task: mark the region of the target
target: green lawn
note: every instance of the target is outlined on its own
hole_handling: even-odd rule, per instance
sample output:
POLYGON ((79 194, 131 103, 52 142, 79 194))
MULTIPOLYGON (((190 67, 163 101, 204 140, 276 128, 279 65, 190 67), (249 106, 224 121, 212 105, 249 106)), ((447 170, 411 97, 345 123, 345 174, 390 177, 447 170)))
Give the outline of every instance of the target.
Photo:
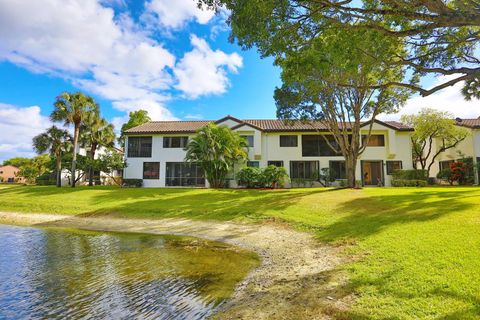
POLYGON ((368 188, 361 190, 306 189, 266 191, 244 190, 165 189, 123 189, 104 187, 89 188, 85 187, 75 189, 47 187, 0 187, 0 211, 14 211, 93 215, 105 214, 130 218, 188 217, 194 219, 208 219, 253 222, 274 218, 288 221, 295 227, 314 233, 320 240, 346 247, 346 254, 356 258, 341 268, 349 273, 349 284, 340 292, 347 293, 354 292, 356 296, 355 302, 346 317, 360 319, 415 319, 419 318, 452 319, 480 318, 480 188, 470 187, 398 188, 368 188))

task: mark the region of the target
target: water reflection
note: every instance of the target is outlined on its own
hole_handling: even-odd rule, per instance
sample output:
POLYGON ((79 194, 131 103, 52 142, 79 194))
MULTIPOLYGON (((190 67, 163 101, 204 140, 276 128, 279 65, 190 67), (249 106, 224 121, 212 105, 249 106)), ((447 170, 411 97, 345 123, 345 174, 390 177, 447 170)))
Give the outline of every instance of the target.
POLYGON ((250 269, 258 264, 258 259, 251 253, 218 243, 192 238, 92 232, 67 230, 25 228, 0 225, 0 318, 14 319, 23 318, 82 318, 201 319, 211 315, 231 293, 236 283, 244 277, 250 269))

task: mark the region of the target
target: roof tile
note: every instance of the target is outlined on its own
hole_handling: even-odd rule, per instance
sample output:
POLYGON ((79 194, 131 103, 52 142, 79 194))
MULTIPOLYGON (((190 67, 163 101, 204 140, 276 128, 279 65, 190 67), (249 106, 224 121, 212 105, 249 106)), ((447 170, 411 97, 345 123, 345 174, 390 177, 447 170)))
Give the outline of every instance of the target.
MULTIPOLYGON (((266 132, 284 132, 288 131, 293 132, 305 132, 328 131, 328 127, 324 121, 307 121, 309 122, 296 121, 286 122, 282 120, 272 119, 251 119, 249 120, 242 120, 243 124, 239 124, 238 127, 244 124, 249 125, 266 132)), ((193 133, 210 123, 214 123, 217 121, 211 120, 200 120, 198 121, 153 121, 130 129, 125 132, 128 134, 161 133, 193 133)), ((383 122, 377 120, 377 122, 395 130, 404 131, 411 131, 411 128, 399 122, 393 121, 387 121, 383 122)), ((369 122, 364 122, 363 125, 365 125, 369 122)))

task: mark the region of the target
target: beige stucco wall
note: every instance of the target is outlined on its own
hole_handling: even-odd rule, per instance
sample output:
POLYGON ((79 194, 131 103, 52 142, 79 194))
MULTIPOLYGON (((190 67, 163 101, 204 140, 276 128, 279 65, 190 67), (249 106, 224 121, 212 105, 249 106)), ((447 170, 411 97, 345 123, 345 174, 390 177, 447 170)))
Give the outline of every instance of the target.
POLYGON ((24 179, 20 177, 17 177, 16 174, 19 170, 19 168, 9 165, 5 165, 7 166, 0 166, 0 177, 4 178, 3 179, 3 182, 8 182, 9 179, 13 179, 14 182, 24 182, 24 179))
MULTIPOLYGON (((303 157, 302 154, 301 138, 302 134, 317 134, 310 132, 301 133, 297 132, 265 133, 247 125, 234 129, 241 135, 254 135, 254 146, 248 149, 249 157, 251 161, 259 161, 260 167, 267 166, 268 161, 283 161, 288 173, 290 170, 290 161, 301 161, 318 160, 320 164, 320 168, 328 168, 331 160, 343 160, 343 156, 327 157, 303 157), (298 147, 280 147, 280 135, 287 135, 285 134, 298 135, 298 147)), ((358 161, 356 174, 357 180, 361 180, 362 177, 360 164, 362 160, 383 161, 384 166, 383 171, 386 185, 390 185, 391 176, 386 175, 386 167, 385 162, 388 160, 398 160, 402 161, 403 169, 412 169, 412 158, 410 136, 411 132, 404 132, 396 131, 376 123, 372 127, 372 134, 385 134, 385 147, 367 147, 365 151, 358 161)), ((124 171, 124 178, 131 179, 141 179, 143 175, 143 162, 160 162, 160 178, 157 180, 144 180, 144 187, 165 187, 166 162, 182 162, 185 156, 185 151, 180 148, 163 148, 163 136, 192 136, 192 134, 169 134, 165 135, 145 135, 152 136, 152 158, 127 158, 127 167, 124 171)), ((227 120, 224 124, 233 127, 239 124, 231 120, 227 120)), ((367 127, 360 133, 365 134, 369 133, 367 127)), ((128 155, 128 150, 125 150, 125 154, 128 155)))
MULTIPOLYGON (((459 159, 463 157, 472 157, 476 163, 476 157, 480 157, 480 129, 472 129, 470 135, 466 139, 459 143, 457 147, 453 148, 441 153, 436 159, 430 170, 430 177, 436 177, 440 167, 439 162, 444 161, 451 160, 455 160, 459 159)), ((435 140, 432 146, 433 153, 439 148, 440 144, 440 140, 435 140)), ((476 183, 478 183, 478 177, 476 177, 476 183)), ((429 159, 427 163, 431 163, 429 159)))

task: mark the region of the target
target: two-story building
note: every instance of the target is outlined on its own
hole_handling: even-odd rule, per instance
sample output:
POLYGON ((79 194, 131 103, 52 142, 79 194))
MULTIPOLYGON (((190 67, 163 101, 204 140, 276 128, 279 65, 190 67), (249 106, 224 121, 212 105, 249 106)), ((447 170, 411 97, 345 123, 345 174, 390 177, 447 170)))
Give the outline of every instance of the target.
MULTIPOLYGON (((345 179, 345 165, 344 158, 329 147, 325 139, 331 137, 325 123, 318 121, 306 123, 301 122, 287 123, 281 120, 241 120, 228 116, 216 121, 152 121, 126 131, 127 137, 125 154, 127 163, 124 173, 124 179, 143 179, 144 187, 160 187, 191 186, 202 187, 209 186, 200 167, 184 163, 185 151, 189 138, 198 130, 209 123, 228 126, 246 139, 249 145, 248 152, 249 157, 248 166, 262 167, 273 165, 285 167, 291 179, 313 179, 322 168, 330 168, 335 174, 335 179, 345 179)), ((372 134, 367 147, 358 161, 357 180, 361 180, 364 185, 390 185, 392 172, 397 169, 412 169, 411 137, 412 129, 394 121, 375 121, 372 127, 372 134)), ((369 123, 365 123, 362 130, 365 135, 368 133, 369 123)))
MULTIPOLYGON (((449 149, 439 154, 434 163, 430 171, 430 176, 435 177, 440 170, 449 168, 450 164, 460 159, 471 158, 474 164, 480 163, 480 117, 473 119, 462 119, 458 118, 455 120, 457 125, 464 127, 470 130, 470 134, 454 148, 449 149)), ((432 149, 437 151, 442 142, 437 139, 433 141, 432 149)), ((480 170, 476 170, 474 178, 477 185, 480 181, 480 170)))

